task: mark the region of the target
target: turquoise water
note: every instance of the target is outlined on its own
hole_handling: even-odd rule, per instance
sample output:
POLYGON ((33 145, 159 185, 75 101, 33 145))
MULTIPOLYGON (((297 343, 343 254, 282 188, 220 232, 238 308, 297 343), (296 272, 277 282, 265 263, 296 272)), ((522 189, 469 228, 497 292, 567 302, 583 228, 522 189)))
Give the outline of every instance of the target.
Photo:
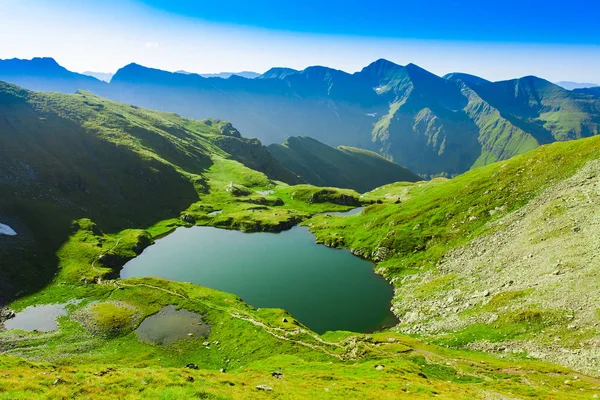
POLYGON ((384 279, 373 272, 373 264, 352 255, 349 251, 329 248, 314 243, 315 237, 304 227, 296 227, 280 233, 246 233, 209 227, 180 228, 149 247, 139 256, 126 264, 121 273, 121 278, 140 277, 161 277, 172 280, 189 282, 238 295, 246 302, 258 308, 283 308, 308 327, 320 333, 330 330, 347 330, 359 332, 368 332, 393 324, 395 320, 390 310, 393 289, 384 279))

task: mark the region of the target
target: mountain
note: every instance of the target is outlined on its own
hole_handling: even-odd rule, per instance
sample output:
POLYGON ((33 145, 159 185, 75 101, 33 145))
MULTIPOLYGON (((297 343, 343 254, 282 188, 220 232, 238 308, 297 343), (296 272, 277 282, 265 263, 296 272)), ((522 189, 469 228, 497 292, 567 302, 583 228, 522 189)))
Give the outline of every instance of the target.
POLYGON ((80 89, 88 90, 95 93, 100 93, 109 86, 108 84, 100 80, 90 76, 69 71, 60 65, 52 58, 34 58, 31 60, 16 59, 0 60, 0 80, 23 86, 31 90, 67 93, 73 93, 80 89))
MULTIPOLYGON (((223 209, 230 201, 233 208, 242 207, 235 218, 229 217, 213 222, 223 227, 250 230, 280 230, 310 215, 293 210, 307 206, 287 198, 287 185, 309 183, 367 190, 379 184, 387 184, 398 180, 415 181, 420 178, 404 168, 370 152, 349 148, 334 149, 311 139, 292 139, 278 151, 271 151, 258 140, 244 138, 231 123, 215 119, 189 120, 174 114, 146 110, 135 106, 113 102, 82 90, 73 95, 33 92, 14 85, 0 82, 0 186, 0 222, 20 233, 14 238, 20 250, 7 255, 2 241, 0 247, 4 260, 18 259, 18 269, 0 268, 0 306, 3 296, 46 282, 55 271, 57 247, 68 237, 73 219, 90 218, 103 230, 110 231, 147 226, 159 220, 177 216, 201 198, 202 207, 194 206, 186 214, 202 219, 213 209, 223 209), (253 216, 246 208, 258 205, 266 209, 277 206, 272 217, 249 223, 253 216), (219 194, 233 183, 237 196, 219 194), (257 192, 282 191, 280 196, 261 196, 257 192), (305 161, 292 159, 312 156, 305 161)), ((335 196, 358 197, 356 191, 334 191, 320 194, 335 203, 335 196)), ((301 190, 307 199, 320 189, 304 184, 301 190)), ((328 209, 326 202, 310 206, 313 213, 328 209)), ((208 79, 197 76, 201 83, 208 79)))
POLYGON ((226 79, 232 76, 238 76, 249 79, 253 79, 261 75, 261 74, 255 72, 247 71, 243 71, 239 72, 226 72, 207 74, 199 74, 204 77, 209 78, 213 77, 226 79))
POLYGON ((574 92, 579 93, 591 95, 595 97, 596 97, 600 98, 600 87, 592 87, 588 88, 585 88, 575 89, 574 92))
POLYGON ((272 144, 267 147, 278 161, 306 182, 318 186, 325 186, 355 189, 359 192, 365 192, 388 183, 401 181, 414 182, 421 180, 419 176, 411 172, 405 168, 369 151, 343 146, 333 148, 313 139, 306 137, 292 137, 282 144, 272 144))
MULTIPOLYGON (((228 72, 214 73, 196 74, 203 77, 208 78, 218 78, 227 79, 234 75, 249 79, 253 79, 261 75, 261 74, 255 72, 247 71, 242 71, 240 72, 228 72)), ((183 70, 179 70, 174 72, 186 75, 194 74, 195 73, 188 72, 183 70)))
POLYGON ((210 190, 207 175, 211 167, 234 174, 221 179, 243 184, 246 180, 267 185, 270 179, 298 183, 303 182, 278 162, 258 140, 243 138, 231 124, 219 120, 190 121, 175 115, 149 111, 133 106, 116 103, 83 91, 72 95, 33 92, 0 81, 0 221, 18 232, 12 241, 0 240, 3 264, 0 270, 0 305, 5 296, 45 283, 54 274, 57 263, 55 252, 70 234, 73 220, 84 217, 93 219, 100 229, 109 231, 135 226, 142 227, 180 213, 210 190))
MULTIPOLYGON (((439 77, 413 64, 403 66, 381 59, 352 74, 322 66, 309 67, 301 71, 288 68, 273 68, 252 80, 233 75, 227 79, 207 78, 194 74, 173 73, 131 64, 120 69, 109 83, 94 92, 114 100, 158 110, 177 112, 187 117, 199 119, 210 117, 230 121, 248 137, 254 137, 267 144, 280 143, 293 136, 309 136, 330 146, 351 146, 373 151, 425 177, 442 175, 453 176, 473 168, 524 153, 545 143, 591 136, 600 133, 600 100, 588 93, 569 91, 537 77, 527 77, 501 82, 491 82, 469 74, 454 73, 439 77)), ((62 92, 71 92, 73 85, 67 85, 62 92)))
POLYGON ((114 73, 106 73, 98 72, 86 71, 81 74, 90 76, 102 81, 106 82, 110 82, 110 81, 114 75, 114 73))
POLYGON ((555 83, 555 84, 564 88, 568 90, 572 90, 576 89, 585 88, 597 87, 600 86, 600 85, 592 83, 585 83, 566 81, 560 81, 555 83))
MULTIPOLYGON (((452 179, 387 184, 362 195, 352 190, 288 184, 280 181, 300 179, 255 139, 245 139, 231 123, 215 119, 195 120, 112 101, 81 90, 75 94, 38 93, 0 81, 0 222, 18 234, 0 237, 0 389, 5 398, 245 398, 272 397, 308 399, 319 398, 593 398, 598 391, 598 284, 600 136, 545 145, 513 158, 474 169, 452 179), (189 233, 195 225, 242 230, 277 232, 303 222, 322 245, 344 248, 377 264, 376 272, 394 286, 393 312, 400 318, 396 327, 372 333, 338 331, 316 334, 285 310, 251 306, 235 295, 187 283, 151 277, 120 279, 121 266, 174 229, 189 233), (10 324, 33 312, 48 331, 11 329, 10 324), (353 203, 366 206, 359 214, 339 216, 324 212, 351 210, 353 203)), ((373 173, 410 172, 361 149, 332 149, 310 138, 294 138, 278 148, 288 156, 316 154, 302 166, 312 174, 320 173, 308 163, 336 162, 331 168, 342 174, 355 163, 375 168, 373 173)), ((513 104, 511 96, 519 97, 520 107, 550 109, 563 98, 544 83, 527 81, 502 83, 507 92, 493 100, 502 111, 513 104), (545 96, 531 99, 532 89, 545 96)), ((411 66, 402 80, 414 80, 415 92, 434 86, 444 96, 433 100, 424 92, 406 102, 417 109, 421 99, 442 109, 464 104, 448 85, 411 66)), ((181 244, 193 248, 202 267, 203 247, 213 245, 211 238, 181 244)), ((400 91, 389 74, 379 88, 394 98, 400 91)), ((348 77, 333 70, 312 70, 337 84, 348 77)), ((469 96, 488 95, 485 89, 460 86, 469 96)), ((269 254, 286 269, 288 254, 269 254)), ((364 81, 390 70, 383 64, 364 81)), ((236 252, 237 242, 233 239, 226 251, 236 252)), ((141 79, 162 77, 154 71, 141 79)), ((275 241, 280 235, 262 235, 275 241)))
POLYGON ((282 79, 289 75, 295 74, 299 72, 299 71, 294 69, 288 68, 275 67, 270 69, 264 73, 259 76, 258 78, 263 79, 282 79))

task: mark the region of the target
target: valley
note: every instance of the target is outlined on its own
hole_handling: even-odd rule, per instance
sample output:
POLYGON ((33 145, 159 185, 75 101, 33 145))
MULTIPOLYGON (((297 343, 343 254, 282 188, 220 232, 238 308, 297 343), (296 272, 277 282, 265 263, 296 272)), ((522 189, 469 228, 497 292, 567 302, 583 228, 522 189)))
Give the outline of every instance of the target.
POLYGON ((410 170, 369 151, 345 147, 333 148, 310 138, 290 138, 285 145, 265 146, 256 139, 246 139, 233 123, 215 119, 191 120, 174 114, 111 101, 86 91, 69 94, 35 92, 0 82, 0 221, 6 234, 0 236, 1 273, 0 398, 138 397, 183 398, 331 397, 398 398, 398 394, 418 398, 525 398, 586 399, 600 393, 597 346, 600 336, 596 304, 596 232, 597 182, 600 136, 579 139, 566 133, 561 143, 547 143, 509 159, 474 168, 455 177, 424 180, 410 170), (277 275, 282 279, 277 299, 263 302, 277 275), (51 320, 45 325, 25 325, 40 320, 26 316, 40 311, 51 320))

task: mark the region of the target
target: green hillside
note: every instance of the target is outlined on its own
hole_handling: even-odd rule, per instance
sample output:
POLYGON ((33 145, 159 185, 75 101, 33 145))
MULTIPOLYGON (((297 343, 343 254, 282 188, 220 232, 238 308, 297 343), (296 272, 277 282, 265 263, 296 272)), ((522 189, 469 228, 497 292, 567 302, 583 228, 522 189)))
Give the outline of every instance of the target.
MULTIPOLYGON (((521 398, 586 399, 600 393, 593 352, 567 358, 555 356, 581 349, 581 343, 596 343, 594 258, 581 262, 597 239, 596 219, 588 211, 598 203, 597 166, 600 137, 550 145, 510 160, 480 168, 450 180, 392 183, 361 195, 353 190, 286 184, 280 180, 296 177, 255 140, 244 139, 229 123, 212 119, 199 121, 109 101, 84 92, 72 95, 34 93, 9 84, 0 85, 0 221, 15 229, 17 236, 0 236, 1 295, 0 322, 29 306, 65 304, 56 329, 47 331, 0 330, 0 399, 112 398, 309 398, 521 398), (319 336, 282 309, 255 309, 233 295, 187 283, 154 278, 118 279, 120 268, 154 241, 180 226, 206 225, 245 231, 280 231, 304 221, 323 244, 350 247, 355 254, 378 261, 377 271, 396 285, 395 313, 401 318, 400 326, 377 333, 329 332, 319 336), (546 250, 562 251, 558 277, 589 291, 572 310, 534 302, 540 292, 530 291, 539 271, 532 268, 531 276, 515 276, 513 264, 547 254, 546 250), (134 329, 166 308, 192 313, 195 323, 171 344, 139 339, 134 329), (509 257, 513 249, 518 258, 499 258, 496 266, 474 258, 481 250, 457 250, 505 230, 523 235, 501 247, 497 257, 509 257), (515 282, 505 287, 485 286, 489 292, 471 300, 478 282, 489 283, 505 266, 515 282), (508 217, 530 206, 544 213, 532 215, 522 230, 513 230, 508 217), (361 204, 367 206, 360 214, 341 218, 322 212, 347 210, 361 204), (541 216, 557 223, 550 230, 538 231, 541 216), (576 251, 571 259, 561 241, 567 234, 576 251), (439 329, 431 333, 422 321, 440 319, 439 329), (547 348, 545 355, 518 343, 530 343, 547 348), (464 325, 450 325, 455 314, 464 325), (462 310, 463 299, 474 304, 462 310)), ((559 301, 556 280, 543 285, 548 301, 559 301)), ((560 298, 574 299, 572 288, 560 298)))
MULTIPOLYGON (((0 82, 0 187, 0 218, 20 234, 0 242, 4 262, 0 272, 0 286, 3 300, 23 290, 35 290, 52 278, 57 266, 56 251, 72 232, 72 221, 83 217, 92 219, 102 230, 115 231, 133 227, 147 227, 158 221, 179 216, 181 212, 202 198, 206 204, 212 195, 220 210, 231 198, 217 196, 232 181, 244 192, 246 186, 264 188, 278 185, 274 180, 299 181, 296 176, 284 167, 257 141, 243 138, 229 123, 215 120, 193 121, 171 114, 148 111, 137 107, 112 102, 84 92, 75 95, 47 94, 32 92, 0 82)), ((275 225, 297 217, 280 212, 275 225)), ((251 190, 243 199, 256 202, 261 197, 251 190)), ((235 224, 234 220, 213 223, 235 224)))
POLYGON ((163 111, 176 112, 186 117, 200 119, 211 117, 229 121, 247 137, 253 137, 265 144, 282 143, 290 137, 307 136, 333 147, 350 146, 373 151, 424 177, 439 176, 455 176, 470 169, 522 154, 544 144, 592 136, 600 133, 600 99, 595 88, 570 91, 543 79, 532 76, 498 82, 491 82, 476 76, 454 72, 441 78, 412 63, 404 66, 380 59, 353 74, 322 66, 310 66, 301 71, 287 68, 273 68, 253 80, 235 76, 229 79, 207 78, 194 74, 173 73, 133 64, 122 67, 108 83, 67 71, 50 59, 0 60, 0 79, 36 90, 54 90, 72 94, 77 87, 114 100, 163 111))
POLYGON ((307 222, 319 242, 332 246, 349 248, 354 254, 378 261, 378 272, 396 285, 394 311, 401 321, 395 331, 421 335, 434 343, 455 347, 485 350, 502 354, 512 352, 570 366, 595 374, 599 371, 594 361, 598 355, 593 343, 600 339, 597 305, 594 299, 599 295, 597 270, 599 266, 596 211, 600 203, 598 176, 600 172, 600 137, 547 145, 526 154, 470 171, 451 180, 437 179, 430 182, 391 184, 365 194, 363 198, 385 202, 367 207, 360 215, 346 218, 327 218, 319 216, 307 222))
POLYGON ((388 183, 401 181, 414 182, 422 179, 407 169, 384 158, 372 152, 364 150, 343 146, 336 149, 308 137, 291 137, 283 145, 273 144, 268 146, 269 151, 276 157, 279 162, 297 175, 306 182, 318 186, 328 186, 354 189, 360 192, 365 192, 388 183))

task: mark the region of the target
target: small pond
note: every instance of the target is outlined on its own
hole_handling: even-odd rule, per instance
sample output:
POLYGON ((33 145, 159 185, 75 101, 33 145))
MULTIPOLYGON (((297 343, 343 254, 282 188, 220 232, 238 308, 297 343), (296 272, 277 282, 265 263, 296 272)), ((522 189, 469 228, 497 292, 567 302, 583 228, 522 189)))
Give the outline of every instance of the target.
POLYGON ((4 326, 6 330, 10 330, 17 329, 30 332, 34 331, 45 332, 56 330, 58 326, 57 318, 66 315, 67 311, 66 307, 70 304, 76 304, 80 302, 80 300, 74 300, 69 302, 60 304, 52 304, 31 306, 26 308, 22 311, 17 313, 14 317, 5 321, 4 326))
POLYGON ((188 337, 195 338, 202 337, 206 337, 210 334, 211 326, 205 323, 200 315, 184 309, 177 310, 174 306, 167 306, 157 313, 145 319, 136 330, 136 334, 140 340, 147 342, 164 345, 168 345, 173 343, 178 340, 188 337))
POLYGON ((280 233, 244 233, 237 231, 195 226, 190 228, 180 228, 149 247, 139 256, 126 264, 121 273, 121 278, 140 277, 160 277, 176 281, 185 281, 235 294, 254 306, 260 308, 283 308, 308 327, 319 333, 331 330, 346 330, 358 332, 368 332, 392 325, 396 321, 390 310, 393 288, 381 277, 373 272, 373 263, 354 256, 347 250, 332 249, 315 243, 315 238, 306 227, 298 226, 280 233))

